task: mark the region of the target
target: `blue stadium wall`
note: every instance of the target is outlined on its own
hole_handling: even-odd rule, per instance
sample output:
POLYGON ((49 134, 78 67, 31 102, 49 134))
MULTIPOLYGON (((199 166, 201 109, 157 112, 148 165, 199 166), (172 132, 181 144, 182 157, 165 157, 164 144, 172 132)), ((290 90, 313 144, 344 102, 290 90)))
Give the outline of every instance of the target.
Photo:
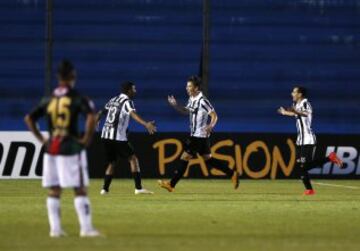
MULTIPOLYGON (((314 128, 317 133, 344 134, 360 134, 360 0, 285 0, 281 1, 263 0, 211 0, 211 31, 209 95, 221 118, 216 131, 229 132, 294 132, 294 120, 280 117, 275 112, 279 105, 291 105, 290 94, 292 86, 299 83, 310 89, 310 98, 315 111, 314 128)), ((136 81, 139 94, 135 103, 140 114, 157 121, 159 130, 164 132, 188 130, 186 118, 178 116, 167 104, 166 95, 173 94, 184 102, 186 98, 184 89, 187 75, 198 74, 201 54, 202 32, 202 0, 112 0, 106 1, 94 0, 54 1, 54 42, 53 46, 54 66, 63 57, 72 59, 78 68, 78 88, 94 99, 97 107, 101 107, 108 98, 118 93, 119 83, 124 80, 136 81)), ((0 8, 0 130, 24 130, 23 117, 44 93, 45 55, 45 1, 31 0, 1 0, 0 8)), ((132 124, 132 131, 143 131, 139 126, 132 124)))

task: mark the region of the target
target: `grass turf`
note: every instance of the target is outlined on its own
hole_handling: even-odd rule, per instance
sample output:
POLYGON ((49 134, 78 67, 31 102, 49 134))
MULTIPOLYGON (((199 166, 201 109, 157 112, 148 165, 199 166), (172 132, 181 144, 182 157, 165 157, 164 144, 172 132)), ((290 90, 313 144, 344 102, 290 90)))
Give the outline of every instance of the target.
POLYGON ((134 196, 132 180, 117 180, 113 182, 111 193, 106 197, 98 195, 102 180, 92 180, 90 191, 94 224, 106 237, 90 239, 78 238, 79 227, 73 205, 72 191, 65 191, 62 200, 62 215, 63 227, 70 236, 59 239, 48 238, 48 225, 45 204, 46 191, 40 187, 40 181, 32 180, 0 180, 0 250, 32 250, 36 251, 49 250, 102 250, 106 251, 119 250, 154 250, 158 251, 167 250, 175 251, 198 250, 247 250, 277 250, 314 250, 318 251, 341 250, 360 250, 360 181, 320 181, 325 183, 359 187, 359 190, 340 187, 316 186, 317 195, 310 197, 302 197, 302 184, 298 181, 244 180, 238 191, 233 191, 229 180, 184 180, 179 184, 175 193, 170 193, 157 187, 155 180, 144 180, 145 187, 155 190, 155 194, 151 196, 134 196))

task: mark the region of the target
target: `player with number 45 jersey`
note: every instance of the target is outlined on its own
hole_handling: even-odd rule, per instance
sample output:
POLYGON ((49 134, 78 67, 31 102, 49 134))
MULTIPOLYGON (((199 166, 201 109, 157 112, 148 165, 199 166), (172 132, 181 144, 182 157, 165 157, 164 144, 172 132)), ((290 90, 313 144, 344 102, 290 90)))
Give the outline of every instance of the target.
POLYGON ((101 234, 93 228, 91 216, 90 203, 87 194, 87 188, 89 180, 85 147, 89 145, 95 128, 95 110, 92 101, 86 97, 81 95, 75 88, 76 76, 76 71, 72 63, 68 60, 64 60, 59 64, 57 75, 59 84, 50 97, 45 98, 25 117, 25 121, 29 129, 40 142, 44 144, 45 150, 43 162, 43 170, 42 185, 49 189, 47 201, 47 206, 51 237, 61 237, 66 235, 61 226, 60 207, 60 201, 61 193, 63 188, 73 188, 75 193, 74 205, 77 213, 80 225, 80 237, 95 237, 101 234), (36 123, 41 117, 45 117, 48 122, 49 138, 44 137, 41 133, 36 123), (83 115, 86 117, 85 132, 82 137, 78 130, 79 115, 83 115))

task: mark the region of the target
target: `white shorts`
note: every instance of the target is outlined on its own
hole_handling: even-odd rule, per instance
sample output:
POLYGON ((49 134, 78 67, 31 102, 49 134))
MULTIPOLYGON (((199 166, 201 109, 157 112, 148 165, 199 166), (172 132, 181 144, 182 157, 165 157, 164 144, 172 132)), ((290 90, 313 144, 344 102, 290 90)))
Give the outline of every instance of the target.
POLYGON ((88 186, 89 182, 87 163, 86 151, 84 150, 78 154, 72 155, 52 155, 45 153, 43 161, 43 168, 42 187, 48 187, 59 186, 63 188, 75 188, 84 187, 88 186))

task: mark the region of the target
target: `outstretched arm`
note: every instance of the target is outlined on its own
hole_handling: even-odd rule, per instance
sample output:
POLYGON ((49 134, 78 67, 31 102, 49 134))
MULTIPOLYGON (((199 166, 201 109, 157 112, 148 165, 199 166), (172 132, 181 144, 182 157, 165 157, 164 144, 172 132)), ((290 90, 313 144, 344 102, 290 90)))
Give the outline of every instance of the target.
POLYGON ((308 116, 308 112, 298 111, 293 108, 291 108, 285 109, 284 107, 280 107, 278 110, 278 113, 285 116, 301 116, 306 117, 308 116))
POLYGON ((168 101, 169 103, 175 110, 184 115, 188 115, 189 113, 188 109, 187 109, 183 106, 178 104, 174 96, 173 95, 169 95, 171 96, 168 96, 168 101))
POLYGON ((148 122, 144 120, 143 120, 134 110, 130 112, 131 117, 137 122, 145 127, 149 133, 150 134, 154 134, 157 130, 157 129, 155 125, 155 121, 150 121, 148 122))
POLYGON ((284 107, 280 107, 277 111, 278 111, 278 113, 284 116, 296 116, 296 114, 292 111, 289 109, 285 109, 284 107))

